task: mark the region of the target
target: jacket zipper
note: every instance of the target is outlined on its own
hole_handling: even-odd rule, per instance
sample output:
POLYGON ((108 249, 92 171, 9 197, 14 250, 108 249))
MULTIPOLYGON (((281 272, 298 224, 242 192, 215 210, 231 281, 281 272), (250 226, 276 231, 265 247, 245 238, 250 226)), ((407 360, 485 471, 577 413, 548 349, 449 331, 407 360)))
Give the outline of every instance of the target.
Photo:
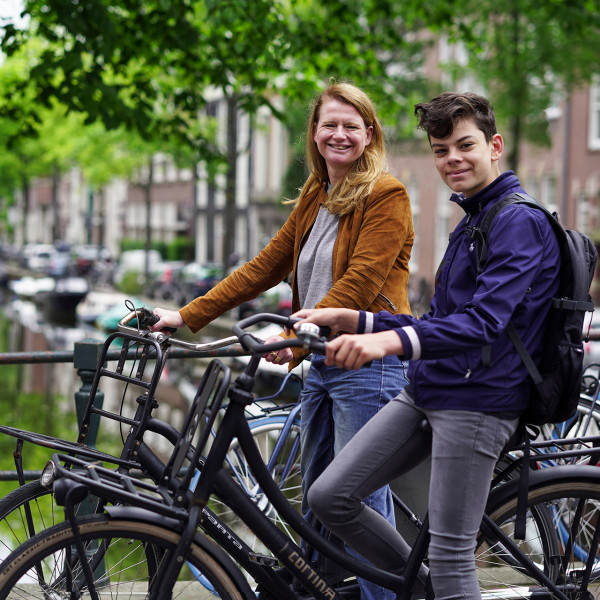
POLYGON ((379 292, 377 297, 381 297, 392 309, 392 310, 396 311, 397 309, 396 307, 390 299, 381 292, 379 292))

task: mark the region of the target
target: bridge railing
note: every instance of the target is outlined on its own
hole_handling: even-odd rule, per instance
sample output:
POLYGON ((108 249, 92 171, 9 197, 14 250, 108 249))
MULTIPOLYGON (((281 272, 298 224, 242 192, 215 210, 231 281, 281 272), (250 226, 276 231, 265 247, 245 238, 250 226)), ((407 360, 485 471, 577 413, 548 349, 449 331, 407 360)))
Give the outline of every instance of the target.
MULTIPOLYGON (((49 351, 0 353, 0 365, 31 364, 45 364, 72 363, 81 381, 81 385, 74 395, 75 407, 78 424, 81 424, 86 407, 89 401, 93 381, 104 342, 100 340, 91 338, 75 342, 73 351, 49 351)), ((205 351, 194 351, 178 348, 171 349, 168 359, 231 357, 249 355, 237 345, 205 351)), ((99 423, 93 419, 89 431, 86 437, 86 446, 95 447, 99 423)), ((19 475, 16 471, 0 471, 0 481, 16 481, 20 479, 19 475)), ((25 480, 34 480, 40 476, 41 471, 35 470, 25 470, 22 474, 25 480)), ((104 399, 104 393, 98 388, 94 401, 96 406, 102 407, 104 399)), ((112 350, 107 353, 107 361, 118 360, 121 355, 121 350, 112 350)), ((136 350, 132 348, 126 357, 136 359, 136 350)))

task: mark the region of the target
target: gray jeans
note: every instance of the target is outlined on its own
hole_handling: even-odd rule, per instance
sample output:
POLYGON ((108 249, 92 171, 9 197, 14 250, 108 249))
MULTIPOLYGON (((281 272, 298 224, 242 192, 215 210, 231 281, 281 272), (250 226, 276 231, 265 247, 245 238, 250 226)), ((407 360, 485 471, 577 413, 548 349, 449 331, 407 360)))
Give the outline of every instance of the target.
POLYGON ((486 502, 494 467, 500 452, 516 428, 519 419, 504 419, 478 412, 451 410, 432 410, 417 408, 406 392, 402 392, 370 420, 341 451, 308 491, 308 503, 321 522, 374 565, 393 572, 401 571, 410 547, 392 525, 361 501, 373 491, 410 470, 431 454, 432 461, 429 497, 429 525, 430 531, 429 562, 432 582, 436 600, 459 599, 476 599, 480 597, 474 557, 476 538, 486 502), (423 431, 420 425, 426 416, 432 431, 423 431))

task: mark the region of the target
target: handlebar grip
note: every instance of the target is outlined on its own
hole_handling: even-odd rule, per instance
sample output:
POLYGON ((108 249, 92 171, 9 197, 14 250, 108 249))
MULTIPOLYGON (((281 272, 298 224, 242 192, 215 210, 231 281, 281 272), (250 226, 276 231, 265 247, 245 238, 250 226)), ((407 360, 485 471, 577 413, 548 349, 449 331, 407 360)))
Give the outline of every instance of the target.
POLYGON ((314 340, 310 342, 311 351, 314 352, 325 355, 326 353, 326 342, 318 340, 314 340))
POLYGON ((159 319, 158 315, 154 314, 150 309, 144 306, 140 308, 140 316, 139 320, 141 326, 147 327, 155 324, 159 319))
MULTIPOLYGON (((153 325, 159 321, 160 317, 154 313, 147 307, 142 307, 140 310, 140 316, 139 321, 141 326, 148 328, 148 327, 153 325)), ((175 333, 178 329, 170 327, 166 327, 162 329, 165 332, 171 334, 175 333)))

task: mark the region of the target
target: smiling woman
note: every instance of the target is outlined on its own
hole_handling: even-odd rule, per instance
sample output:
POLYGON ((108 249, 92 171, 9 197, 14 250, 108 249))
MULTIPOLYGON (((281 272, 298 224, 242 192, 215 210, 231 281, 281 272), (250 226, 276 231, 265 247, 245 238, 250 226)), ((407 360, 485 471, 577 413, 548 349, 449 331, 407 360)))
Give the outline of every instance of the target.
POLYGON ((355 108, 348 104, 336 99, 329 99, 321 107, 318 121, 314 126, 314 140, 321 155, 325 160, 329 177, 329 184, 334 185, 349 171, 352 166, 362 155, 366 146, 370 143, 373 132, 373 126, 366 124, 361 116, 355 108))
MULTIPOLYGON (((258 256, 238 269, 206 293, 178 311, 154 309, 160 320, 153 326, 155 330, 186 325, 196 332, 224 312, 245 302, 277 284, 292 272, 292 308, 337 307, 410 314, 407 288, 409 259, 414 237, 409 199, 405 187, 386 171, 384 135, 372 102, 362 90, 348 82, 330 85, 314 101, 306 130, 306 158, 310 173, 285 224, 258 256)), ((303 494, 326 467, 330 460, 371 417, 406 385, 405 364, 396 356, 388 356, 354 372, 324 365, 324 355, 313 355, 301 398, 301 449, 303 494)), ((392 523, 394 518, 390 489, 385 487, 370 495, 366 502, 392 523)), ((287 348, 265 355, 266 362, 289 363, 291 370, 305 358, 301 350, 295 355, 287 348)), ((378 586, 361 584, 361 599, 391 600, 395 595, 378 586)), ((304 500, 301 508, 308 520, 312 517, 304 500)))

